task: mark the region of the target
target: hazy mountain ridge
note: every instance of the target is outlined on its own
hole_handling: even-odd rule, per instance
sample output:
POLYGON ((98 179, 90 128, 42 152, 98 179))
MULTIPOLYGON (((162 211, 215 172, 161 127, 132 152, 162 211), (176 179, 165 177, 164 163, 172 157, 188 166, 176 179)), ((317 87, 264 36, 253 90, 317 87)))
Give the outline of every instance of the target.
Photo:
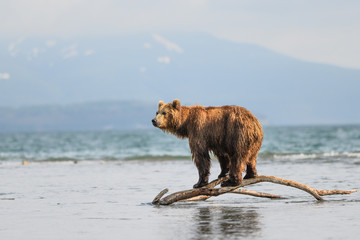
POLYGON ((246 107, 252 111, 266 116, 270 123, 285 124, 360 123, 360 114, 355 103, 360 102, 360 70, 343 68, 329 65, 306 62, 282 55, 255 45, 234 43, 202 34, 167 34, 155 35, 148 34, 123 37, 72 39, 68 40, 54 39, 23 39, 10 50, 14 42, 0 41, 0 73, 9 73, 11 78, 0 80, 0 106, 13 106, 55 104, 72 104, 78 102, 93 102, 106 99, 133 100, 156 104, 159 99, 170 101, 175 98, 191 104, 216 105, 234 104, 246 107))
POLYGON ((142 102, 128 101, 104 101, 102 102, 97 102, 69 105, 59 105, 16 107, 0 107, 0 131, 4 132, 9 131, 75 131, 98 130, 110 130, 115 129, 119 130, 128 129, 133 129, 150 128, 152 119, 156 110, 156 103, 154 106, 142 102))
MULTIPOLYGON (((98 102, 83 103, 68 105, 50 105, 36 106, 14 107, 0 107, 0 132, 29 131, 75 131, 98 130, 116 130, 139 129, 146 129, 153 128, 151 120, 155 115, 157 108, 157 102, 151 103, 136 101, 102 101, 98 102)), ((263 124, 267 124, 267 119, 262 115, 256 114, 263 124)))

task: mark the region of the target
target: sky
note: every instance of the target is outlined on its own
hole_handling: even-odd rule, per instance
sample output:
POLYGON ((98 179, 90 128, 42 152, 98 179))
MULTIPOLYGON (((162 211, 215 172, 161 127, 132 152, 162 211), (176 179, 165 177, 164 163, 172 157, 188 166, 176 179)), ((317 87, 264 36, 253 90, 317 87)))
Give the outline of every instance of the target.
MULTIPOLYGON (((0 39, 12 41, 19 39, 35 37, 60 37, 65 39, 75 37, 124 35, 140 33, 177 32, 199 32, 208 33, 219 38, 241 43, 245 42, 259 45, 289 56, 308 61, 330 64, 348 68, 360 69, 360 0, 275 0, 271 1, 263 0, 233 0, 219 1, 197 0, 141 0, 137 1, 103 0, 0 0, 0 39)), ((159 35, 157 41, 163 41, 159 35)))

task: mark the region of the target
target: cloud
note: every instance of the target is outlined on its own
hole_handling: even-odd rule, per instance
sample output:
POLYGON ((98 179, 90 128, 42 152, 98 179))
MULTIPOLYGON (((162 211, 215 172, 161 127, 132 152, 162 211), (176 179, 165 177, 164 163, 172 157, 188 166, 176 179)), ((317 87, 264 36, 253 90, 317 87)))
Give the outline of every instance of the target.
POLYGON ((5 80, 10 79, 10 74, 8 73, 0 73, 0 80, 4 80, 3 79, 5 80))
POLYGON ((77 46, 78 45, 74 44, 72 45, 71 45, 62 49, 63 57, 65 59, 66 59, 78 56, 79 54, 77 50, 77 46))
POLYGON ((19 51, 20 51, 18 47, 24 40, 24 38, 18 38, 16 41, 12 42, 8 45, 8 51, 10 55, 14 57, 15 56, 16 56, 19 51))
POLYGON ((143 46, 148 49, 152 47, 153 46, 149 43, 144 43, 144 45, 143 46))
POLYGON ((27 60, 28 59, 30 61, 34 58, 38 57, 40 51, 38 47, 34 47, 28 54, 27 60))
POLYGON ((37 57, 39 52, 39 48, 35 47, 32 49, 32 55, 35 57, 37 57))
POLYGON ((10 52, 15 50, 16 47, 22 43, 24 39, 23 38, 19 38, 15 41, 10 43, 8 47, 8 51, 10 52))
POLYGON ((15 48, 16 44, 13 42, 11 43, 10 43, 8 47, 8 51, 11 52, 15 50, 15 48))
POLYGON ((139 70, 141 73, 146 72, 147 69, 146 68, 142 66, 142 68, 141 66, 139 70))
POLYGON ((170 58, 167 56, 163 57, 158 57, 157 60, 158 62, 168 64, 170 63, 170 58))
POLYGON ((84 54, 85 56, 89 56, 95 53, 95 51, 93 49, 89 49, 85 51, 84 54))
POLYGON ((52 47, 56 45, 56 41, 52 40, 47 40, 45 43, 46 46, 48 47, 52 47))
POLYGON ((183 49, 178 45, 176 43, 172 42, 157 34, 153 34, 153 39, 164 46, 166 49, 170 51, 174 51, 178 53, 183 53, 183 49))

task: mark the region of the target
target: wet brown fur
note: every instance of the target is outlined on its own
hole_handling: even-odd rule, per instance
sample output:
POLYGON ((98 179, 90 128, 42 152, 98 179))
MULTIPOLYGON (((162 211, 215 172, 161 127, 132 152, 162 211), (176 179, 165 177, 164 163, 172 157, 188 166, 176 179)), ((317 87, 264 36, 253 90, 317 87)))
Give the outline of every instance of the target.
POLYGON ((235 106, 209 107, 197 106, 181 106, 179 100, 175 100, 171 103, 165 104, 160 100, 157 113, 153 121, 153 125, 180 138, 189 138, 189 145, 192 153, 192 157, 197 167, 199 174, 199 181, 193 187, 200 187, 207 184, 211 164, 209 152, 211 152, 218 158, 221 168, 220 178, 229 173, 229 180, 221 186, 229 186, 240 185, 242 178, 242 172, 246 170, 246 174, 244 178, 251 178, 257 176, 256 165, 256 159, 262 143, 263 137, 263 132, 261 124, 252 113, 243 107, 235 106))

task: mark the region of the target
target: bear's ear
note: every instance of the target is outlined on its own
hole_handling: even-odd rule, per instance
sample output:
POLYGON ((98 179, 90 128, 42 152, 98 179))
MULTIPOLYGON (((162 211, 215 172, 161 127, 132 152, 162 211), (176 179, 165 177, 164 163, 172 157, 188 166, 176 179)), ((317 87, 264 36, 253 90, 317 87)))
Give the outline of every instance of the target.
POLYGON ((172 107, 178 110, 180 110, 180 101, 178 99, 174 99, 176 100, 173 100, 172 106, 174 106, 172 107))
POLYGON ((164 102, 163 101, 159 101, 158 106, 159 110, 161 107, 162 106, 164 105, 164 102))

